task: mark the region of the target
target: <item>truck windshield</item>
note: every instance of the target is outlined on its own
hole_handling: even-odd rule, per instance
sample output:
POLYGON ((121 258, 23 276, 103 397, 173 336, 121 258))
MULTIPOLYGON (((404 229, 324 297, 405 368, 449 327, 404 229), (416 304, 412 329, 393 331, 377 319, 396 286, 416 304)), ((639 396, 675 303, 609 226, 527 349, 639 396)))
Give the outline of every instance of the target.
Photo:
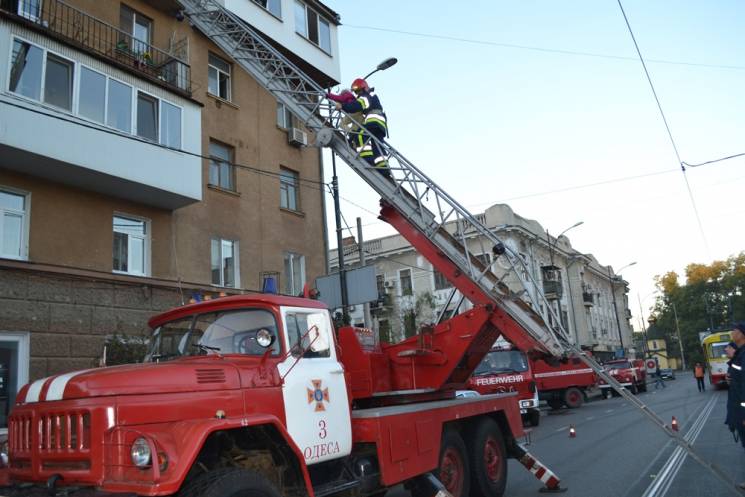
POLYGON ((709 348, 709 358, 714 359, 726 359, 727 357, 725 350, 726 346, 727 346, 728 342, 718 342, 716 343, 712 343, 709 348))
POLYGON ((150 342, 150 346, 144 362, 152 362, 172 359, 183 356, 204 355, 212 353, 227 354, 263 355, 266 350, 256 342, 257 331, 266 330, 275 338, 269 348, 272 355, 277 355, 280 351, 276 322, 273 314, 265 310, 253 309, 210 313, 195 315, 165 323, 154 330, 150 342))
POLYGON ((487 355, 475 370, 474 375, 480 375, 492 373, 509 372, 524 372, 528 370, 528 364, 526 356, 523 352, 515 350, 502 350, 498 351, 490 351, 487 355))
POLYGON ((632 365, 627 361, 623 362, 613 363, 607 363, 606 366, 609 369, 628 369, 632 368, 632 365))

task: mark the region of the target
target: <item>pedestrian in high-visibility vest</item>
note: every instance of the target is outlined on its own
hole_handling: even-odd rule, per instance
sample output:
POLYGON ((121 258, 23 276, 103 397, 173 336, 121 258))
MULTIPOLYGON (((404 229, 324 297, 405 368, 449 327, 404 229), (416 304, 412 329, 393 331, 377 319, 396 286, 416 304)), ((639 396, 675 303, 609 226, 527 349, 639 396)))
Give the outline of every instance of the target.
POLYGON ((705 391, 704 377, 705 375, 704 370, 704 366, 700 363, 696 363, 694 370, 694 376, 696 379, 699 393, 705 391))
POLYGON ((370 88, 364 79, 358 78, 353 81, 351 89, 357 98, 353 101, 343 103, 337 102, 336 107, 349 114, 361 112, 364 116, 363 129, 358 136, 357 150, 362 158, 385 176, 390 177, 387 159, 379 142, 383 141, 387 135, 387 120, 379 99, 375 93, 374 88, 370 88), (375 138, 371 140, 371 135, 375 138))

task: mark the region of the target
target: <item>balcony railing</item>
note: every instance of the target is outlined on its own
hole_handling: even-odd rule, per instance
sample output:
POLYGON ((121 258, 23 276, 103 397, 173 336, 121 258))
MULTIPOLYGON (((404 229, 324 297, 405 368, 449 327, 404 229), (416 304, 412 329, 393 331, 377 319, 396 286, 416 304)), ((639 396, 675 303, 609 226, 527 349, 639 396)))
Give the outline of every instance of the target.
POLYGON ((59 0, 0 0, 0 12, 10 15, 42 30, 49 35, 84 50, 105 58, 138 74, 185 94, 191 94, 190 65, 174 55, 159 49, 134 37, 130 34, 95 18, 59 0))
POLYGON ((583 293, 582 293, 584 305, 589 307, 593 306, 594 302, 594 297, 592 293, 587 291, 583 291, 583 293))

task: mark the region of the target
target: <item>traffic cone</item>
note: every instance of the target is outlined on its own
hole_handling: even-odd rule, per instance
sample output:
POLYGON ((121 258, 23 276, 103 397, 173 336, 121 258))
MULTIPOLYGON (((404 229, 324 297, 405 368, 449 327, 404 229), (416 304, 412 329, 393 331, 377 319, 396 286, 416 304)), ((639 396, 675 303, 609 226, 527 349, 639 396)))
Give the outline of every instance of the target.
POLYGON ((569 430, 569 437, 571 438, 575 438, 576 436, 576 431, 574 425, 570 425, 569 430))
POLYGON ((672 430, 676 432, 679 430, 678 423, 678 422, 675 416, 672 416, 671 426, 672 430))

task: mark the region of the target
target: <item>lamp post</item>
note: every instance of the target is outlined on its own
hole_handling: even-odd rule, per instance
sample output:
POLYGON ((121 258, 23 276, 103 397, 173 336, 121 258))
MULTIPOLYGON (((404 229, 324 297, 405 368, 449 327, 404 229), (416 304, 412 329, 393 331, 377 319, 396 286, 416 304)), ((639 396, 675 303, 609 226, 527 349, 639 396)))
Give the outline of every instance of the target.
MULTIPOLYGON (((612 267, 608 266, 608 275, 611 291, 614 310, 615 317, 617 325, 619 336, 619 342, 622 353, 624 349, 622 335, 620 324, 620 320, 618 315, 616 298, 615 293, 614 279, 611 274, 611 268, 612 267)), ((634 261, 621 267, 618 271, 619 276, 623 269, 627 268, 636 264, 638 262, 634 261)))
POLYGON ((675 304, 671 300, 672 309, 673 309, 676 327, 677 336, 678 340, 680 353, 681 354, 682 370, 685 371, 686 369, 686 362, 682 342, 679 326, 677 311, 675 304))
MULTIPOLYGON (((551 242, 551 238, 548 229, 546 229, 546 234, 549 252, 550 263, 553 267, 553 252, 551 242)), ((562 231, 557 237, 555 237, 556 243, 560 237, 570 230, 583 224, 584 224, 584 221, 579 221, 562 231)), ((554 243, 554 247, 557 245, 554 243)))
MULTIPOLYGON (((337 253, 340 282, 340 287, 342 310, 342 315, 344 324, 349 324, 348 305, 348 294, 346 282, 346 272, 344 260, 344 249, 342 241, 341 211, 340 209, 339 186, 335 157, 335 153, 332 149, 331 153, 332 165, 332 183, 331 187, 334 204, 337 245, 337 253)), ((397 63, 397 58, 390 57, 378 64, 374 70, 365 76, 365 79, 376 72, 388 69, 397 63)))

